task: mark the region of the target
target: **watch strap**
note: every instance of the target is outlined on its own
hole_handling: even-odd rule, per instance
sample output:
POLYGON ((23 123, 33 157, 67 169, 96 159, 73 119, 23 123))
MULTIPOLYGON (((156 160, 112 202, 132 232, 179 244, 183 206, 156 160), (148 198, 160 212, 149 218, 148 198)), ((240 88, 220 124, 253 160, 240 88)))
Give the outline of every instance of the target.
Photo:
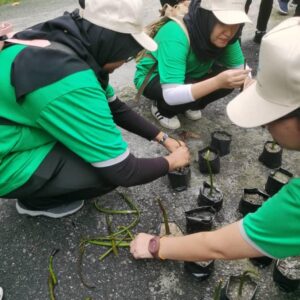
POLYGON ((169 137, 167 133, 165 133, 164 132, 163 137, 157 142, 163 145, 165 142, 169 137))
POLYGON ((148 246, 148 250, 153 257, 157 259, 160 259, 159 255, 160 243, 160 237, 158 236, 154 236, 154 237, 150 239, 148 246))

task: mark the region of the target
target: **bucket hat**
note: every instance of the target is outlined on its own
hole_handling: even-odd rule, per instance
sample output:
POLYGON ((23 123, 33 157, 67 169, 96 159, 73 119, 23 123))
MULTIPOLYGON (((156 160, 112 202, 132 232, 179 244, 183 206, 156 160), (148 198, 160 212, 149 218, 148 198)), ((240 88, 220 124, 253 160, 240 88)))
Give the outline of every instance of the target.
POLYGON ((251 23, 251 21, 245 12, 245 1, 241 0, 203 0, 200 2, 200 6, 204 9, 212 11, 218 20, 225 24, 232 24, 251 23))
POLYGON ((257 81, 232 100, 227 106, 227 113, 232 122, 242 127, 249 128, 264 125, 281 118, 300 107, 300 17, 295 17, 282 22, 263 37, 260 49, 257 81))
POLYGON ((144 32, 143 21, 143 16, 144 0, 86 0, 80 2, 82 7, 80 11, 81 17, 96 25, 118 32, 132 35, 135 40, 144 48, 150 51, 155 51, 157 48, 157 43, 144 32))

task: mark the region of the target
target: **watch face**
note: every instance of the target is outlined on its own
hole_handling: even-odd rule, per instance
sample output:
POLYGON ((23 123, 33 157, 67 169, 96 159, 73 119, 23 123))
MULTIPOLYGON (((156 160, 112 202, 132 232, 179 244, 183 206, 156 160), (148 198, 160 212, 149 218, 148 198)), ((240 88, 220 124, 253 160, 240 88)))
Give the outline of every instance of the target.
POLYGON ((159 244, 158 243, 156 238, 152 238, 149 242, 149 247, 148 249, 151 254, 154 255, 157 253, 159 244))

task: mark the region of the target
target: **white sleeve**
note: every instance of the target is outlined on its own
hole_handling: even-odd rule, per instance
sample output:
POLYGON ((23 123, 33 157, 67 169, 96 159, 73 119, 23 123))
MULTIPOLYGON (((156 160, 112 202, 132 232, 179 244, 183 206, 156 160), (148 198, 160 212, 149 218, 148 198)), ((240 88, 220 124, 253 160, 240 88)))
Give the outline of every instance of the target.
POLYGON ((191 88, 192 84, 181 84, 183 85, 175 84, 163 84, 162 87, 163 95, 164 99, 167 104, 172 106, 175 105, 179 105, 189 103, 194 101, 195 100, 192 94, 191 88))

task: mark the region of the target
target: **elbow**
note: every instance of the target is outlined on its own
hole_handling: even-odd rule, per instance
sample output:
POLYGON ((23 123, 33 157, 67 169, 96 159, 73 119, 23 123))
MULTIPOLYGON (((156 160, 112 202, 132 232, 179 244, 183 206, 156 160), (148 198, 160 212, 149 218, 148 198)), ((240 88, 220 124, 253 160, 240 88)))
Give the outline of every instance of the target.
POLYGON ((207 245, 207 253, 209 253, 209 255, 210 259, 219 260, 219 259, 224 260, 229 259, 228 253, 228 249, 226 249, 219 243, 218 239, 214 238, 214 231, 210 232, 204 232, 202 233, 202 237, 204 245, 207 245))

